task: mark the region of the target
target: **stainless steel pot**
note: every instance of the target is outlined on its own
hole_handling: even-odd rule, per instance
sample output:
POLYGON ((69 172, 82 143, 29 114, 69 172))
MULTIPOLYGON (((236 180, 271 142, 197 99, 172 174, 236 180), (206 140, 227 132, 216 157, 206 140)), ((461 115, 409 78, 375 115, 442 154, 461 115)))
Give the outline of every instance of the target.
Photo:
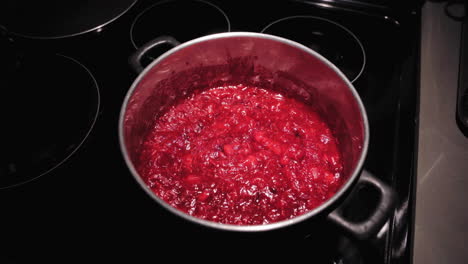
POLYGON ((287 39, 266 34, 245 32, 233 32, 209 35, 181 44, 171 37, 160 37, 141 47, 130 59, 130 65, 140 74, 128 91, 122 106, 119 124, 119 139, 124 158, 132 174, 143 190, 159 204, 171 212, 192 222, 213 228, 234 231, 267 231, 292 225, 316 217, 326 217, 359 238, 364 239, 376 234, 386 221, 393 207, 395 199, 395 192, 379 180, 362 170, 369 143, 369 127, 365 109, 357 92, 350 82, 336 66, 314 51, 300 44, 287 39), (191 216, 171 206, 154 194, 141 178, 136 169, 141 144, 157 116, 164 111, 179 98, 184 97, 196 90, 223 84, 239 84, 239 83, 255 85, 265 88, 279 89, 285 93, 314 106, 328 123, 338 140, 343 159, 345 183, 335 195, 320 206, 296 218, 269 224, 244 226, 223 224, 204 220, 191 216), (369 185, 380 193, 381 198, 377 207, 366 220, 356 223, 349 221, 336 209, 356 184, 369 185), (158 58, 145 68, 141 64, 142 57, 152 48, 162 44, 171 44, 173 48, 158 58))

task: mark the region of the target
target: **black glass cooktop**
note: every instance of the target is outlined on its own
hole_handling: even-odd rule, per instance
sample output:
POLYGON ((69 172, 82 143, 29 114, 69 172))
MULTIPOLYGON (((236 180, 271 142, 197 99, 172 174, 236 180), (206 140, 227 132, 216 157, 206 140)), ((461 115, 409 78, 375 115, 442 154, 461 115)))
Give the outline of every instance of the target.
POLYGON ((30 54, 17 54, 13 60, 5 61, 7 76, 3 79, 4 95, 5 100, 1 105, 2 112, 6 113, 5 118, 4 137, 2 137, 2 158, 0 177, 0 188, 6 188, 25 183, 48 173, 62 164, 79 148, 91 131, 98 114, 100 100, 98 86, 91 73, 77 61, 69 57, 58 54, 28 53, 30 54))
MULTIPOLYGON (((119 252, 130 254, 138 259, 155 260, 161 256, 155 254, 165 248, 186 248, 209 251, 209 246, 235 242, 238 246, 249 247, 265 243, 302 243, 310 249, 294 255, 312 257, 315 263, 410 263, 411 252, 413 188, 418 77, 419 13, 394 10, 382 15, 382 8, 375 11, 370 6, 337 8, 330 1, 326 6, 312 5, 305 1, 219 1, 159 1, 141 0, 113 22, 83 35, 57 39, 37 39, 6 32, 2 37, 9 40, 16 50, 25 51, 21 57, 13 57, 13 66, 8 74, 8 85, 2 85, 4 104, 5 125, 8 136, 3 139, 0 178, 0 203, 2 227, 0 257, 9 263, 54 262, 67 262, 62 255, 88 261, 97 258, 112 261, 119 260, 119 252), (361 241, 342 231, 324 217, 282 230, 263 233, 234 233, 211 230, 185 221, 163 209, 143 192, 126 167, 120 151, 118 139, 118 117, 124 96, 137 76, 128 65, 128 57, 146 41, 161 35, 170 35, 182 42, 207 34, 227 31, 252 31, 280 35, 302 43, 317 51, 337 65, 353 83, 364 102, 370 123, 370 148, 364 168, 393 187, 398 195, 397 207, 380 232, 373 238, 361 241)), ((355 192, 345 212, 352 219, 359 219, 378 197, 364 189, 355 192)), ((165 51, 153 51, 147 62, 165 51)), ((202 261, 203 255, 190 257, 202 261)))
POLYGON ((72 0, 66 1, 50 0, 36 1, 14 0, 5 0, 0 11, 0 23, 10 31, 10 33, 19 36, 38 39, 53 39, 64 38, 78 35, 95 30, 117 19, 131 8, 135 4, 136 0, 116 0, 112 1, 98 0, 90 1, 72 0))
POLYGON ((339 68, 352 83, 359 78, 365 67, 366 58, 364 48, 359 39, 355 36, 353 32, 349 30, 344 26, 330 20, 320 17, 301 15, 303 16, 292 16, 279 19, 266 26, 261 32, 264 33, 275 35, 294 40, 318 52, 339 68))

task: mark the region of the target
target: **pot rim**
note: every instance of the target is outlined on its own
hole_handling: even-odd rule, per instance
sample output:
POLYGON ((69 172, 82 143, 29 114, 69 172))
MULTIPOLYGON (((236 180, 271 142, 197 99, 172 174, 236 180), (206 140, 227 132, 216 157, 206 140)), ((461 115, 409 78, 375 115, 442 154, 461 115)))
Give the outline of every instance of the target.
POLYGON ((124 99, 119 116, 119 126, 118 130, 119 136, 119 144, 126 164, 133 176, 143 190, 158 203, 171 212, 187 220, 204 226, 227 231, 233 231, 252 232, 272 230, 292 225, 303 221, 319 214, 330 208, 345 195, 358 179, 367 154, 369 142, 369 127, 367 115, 364 106, 360 97, 353 85, 337 67, 321 55, 309 48, 292 40, 276 36, 263 33, 245 32, 229 32, 213 34, 197 38, 183 43, 171 49, 156 59, 143 70, 135 80, 128 91, 124 99), (358 105, 363 120, 364 132, 364 137, 361 154, 351 175, 344 185, 329 199, 317 207, 308 212, 290 219, 280 221, 267 224, 253 225, 240 225, 226 224, 205 220, 195 217, 183 212, 172 206, 157 196, 145 183, 139 175, 130 158, 126 148, 124 136, 124 124, 125 114, 129 100, 137 86, 150 70, 166 58, 171 55, 189 46, 202 42, 216 39, 227 38, 236 38, 238 37, 261 38, 280 42, 301 50, 320 60, 337 73, 351 91, 358 105))

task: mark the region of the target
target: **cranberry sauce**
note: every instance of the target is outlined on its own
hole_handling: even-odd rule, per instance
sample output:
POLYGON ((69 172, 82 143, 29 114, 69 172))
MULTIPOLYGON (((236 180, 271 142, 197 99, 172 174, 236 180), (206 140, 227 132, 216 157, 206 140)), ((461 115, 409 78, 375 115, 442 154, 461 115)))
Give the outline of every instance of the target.
POLYGON ((246 225, 266 224, 292 218, 305 213, 321 204, 333 195, 340 187, 343 181, 341 173, 343 168, 337 142, 328 126, 312 108, 301 102, 278 93, 252 86, 238 85, 212 88, 195 94, 173 106, 156 121, 143 146, 137 170, 156 195, 171 205, 188 214, 203 219, 227 224, 246 225))

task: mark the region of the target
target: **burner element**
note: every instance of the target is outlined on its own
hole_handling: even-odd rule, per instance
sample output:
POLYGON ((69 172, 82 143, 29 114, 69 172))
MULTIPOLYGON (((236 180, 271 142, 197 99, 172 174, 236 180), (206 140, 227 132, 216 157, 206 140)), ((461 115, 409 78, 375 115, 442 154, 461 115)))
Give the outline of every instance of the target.
POLYGON ((56 0, 36 1, 14 0, 8 0, 3 2, 0 11, 0 23, 11 33, 22 37, 36 39, 53 39, 70 37, 86 33, 100 28, 115 20, 124 14, 135 4, 136 0, 118 0, 110 1, 102 0, 86 1, 76 0, 60 1, 56 0))
MULTIPOLYGON (((205 35, 230 31, 230 21, 224 12, 216 6, 208 2, 195 0, 187 1, 176 0, 174 1, 166 1, 155 4, 151 6, 138 15, 132 25, 130 32, 131 41, 136 49, 149 41, 157 37, 165 35, 171 36, 182 43, 205 35)), ((149 55, 153 58, 159 56, 162 53, 149 55)))
POLYGON ((343 26, 335 22, 318 17, 310 16, 293 16, 280 19, 273 22, 264 28, 261 32, 287 38, 298 42, 314 50, 326 58, 339 68, 350 81, 353 82, 358 79, 364 69, 366 60, 365 53, 363 46, 357 37, 349 30, 343 26))
POLYGON ((96 120, 99 109, 100 99, 99 92, 96 81, 88 70, 74 59, 58 54, 24 54, 18 56, 6 65, 4 61, 2 67, 6 66, 6 78, 1 80, 3 102, 0 109, 4 115, 3 124, 3 134, 0 151, 0 189, 17 185, 30 181, 51 171, 56 168, 69 158, 82 144, 89 134, 96 120))

